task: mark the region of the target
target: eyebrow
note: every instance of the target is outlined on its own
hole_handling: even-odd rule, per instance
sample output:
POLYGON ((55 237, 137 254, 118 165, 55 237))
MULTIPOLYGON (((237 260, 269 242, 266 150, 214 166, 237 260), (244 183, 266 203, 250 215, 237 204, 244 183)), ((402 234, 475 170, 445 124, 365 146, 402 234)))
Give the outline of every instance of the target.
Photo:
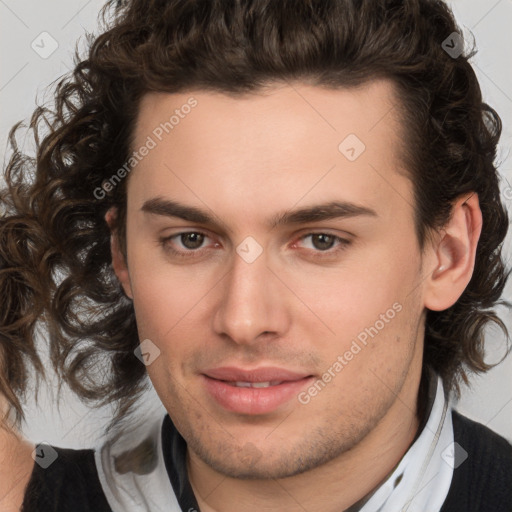
MULTIPOLYGON (((373 209, 349 202, 341 201, 333 201, 327 203, 310 206, 280 213, 270 218, 267 223, 270 229, 285 225, 316 222, 341 218, 347 218, 359 216, 365 216, 378 217, 377 213, 373 209)), ((141 211, 150 214, 169 217, 174 217, 198 224, 217 225, 226 229, 225 223, 216 220, 216 216, 212 215, 207 211, 196 207, 185 205, 176 201, 159 197, 155 197, 144 202, 141 211)))

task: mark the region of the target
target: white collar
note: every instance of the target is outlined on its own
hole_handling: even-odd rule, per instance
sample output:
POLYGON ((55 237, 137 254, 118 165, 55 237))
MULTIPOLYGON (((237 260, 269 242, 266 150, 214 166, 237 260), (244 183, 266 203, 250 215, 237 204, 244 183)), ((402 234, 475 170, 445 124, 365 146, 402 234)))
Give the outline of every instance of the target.
MULTIPOLYGON (((182 512, 168 476, 163 455, 162 444, 162 428, 163 418, 159 416, 158 420, 148 426, 148 423, 128 433, 124 432, 116 438, 107 442, 99 449, 95 451, 95 460, 99 478, 106 498, 113 512, 182 512), (121 458, 132 454, 131 448, 135 446, 142 446, 141 442, 150 446, 149 451, 142 455, 141 470, 120 470, 119 466, 121 458)), ((131 466, 137 465, 138 455, 133 453, 131 466)))
POLYGON ((441 378, 437 377, 437 388, 435 392, 435 397, 429 417, 421 433, 403 457, 394 471, 365 504, 359 512, 439 512, 448 494, 453 474, 453 458, 454 438, 451 413, 451 409, 445 395, 441 378))

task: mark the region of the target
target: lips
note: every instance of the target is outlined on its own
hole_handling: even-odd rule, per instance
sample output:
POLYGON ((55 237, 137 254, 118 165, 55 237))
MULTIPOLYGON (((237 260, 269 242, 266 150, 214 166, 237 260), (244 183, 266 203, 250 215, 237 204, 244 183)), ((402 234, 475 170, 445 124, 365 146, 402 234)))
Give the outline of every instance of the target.
POLYGON ((233 367, 223 367, 206 370, 202 375, 204 385, 207 392, 220 406, 229 411, 244 414, 266 414, 274 411, 297 395, 312 380, 314 376, 274 367, 267 367, 250 370, 233 367))

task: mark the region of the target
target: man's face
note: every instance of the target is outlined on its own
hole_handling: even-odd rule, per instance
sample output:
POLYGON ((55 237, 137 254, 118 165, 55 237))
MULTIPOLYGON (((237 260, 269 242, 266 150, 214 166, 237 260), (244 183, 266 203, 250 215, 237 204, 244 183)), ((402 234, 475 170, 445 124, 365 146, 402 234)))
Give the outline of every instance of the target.
POLYGON ((149 94, 142 100, 133 149, 152 146, 129 176, 127 222, 128 294, 133 297, 140 339, 149 339, 161 352, 146 369, 159 395, 192 454, 222 473, 237 477, 282 477, 305 471, 333 459, 369 437, 383 423, 413 415, 421 367, 424 311, 421 255, 414 229, 413 189, 398 161, 401 133, 392 86, 383 80, 356 90, 329 90, 301 84, 275 87, 263 93, 237 97, 202 91, 185 94, 149 94), (183 219, 153 199, 203 211, 210 219, 183 219), (316 215, 288 216, 298 210, 320 208, 316 215), (324 206, 337 204, 337 216, 324 217, 324 206), (167 134, 160 125, 179 112, 167 134))

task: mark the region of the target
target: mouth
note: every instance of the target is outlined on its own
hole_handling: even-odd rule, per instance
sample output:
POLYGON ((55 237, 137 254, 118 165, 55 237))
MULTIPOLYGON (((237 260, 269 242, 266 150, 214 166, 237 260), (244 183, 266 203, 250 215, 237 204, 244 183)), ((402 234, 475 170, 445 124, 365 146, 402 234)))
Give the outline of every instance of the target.
POLYGON ((253 388, 267 388, 271 386, 276 386, 281 384, 286 381, 279 381, 257 382, 251 382, 237 381, 233 382, 227 381, 222 381, 229 385, 236 387, 253 388))
POLYGON ((201 374, 206 392, 219 405, 227 411, 250 415, 258 415, 271 413, 288 403, 299 394, 301 390, 313 381, 314 375, 290 371, 285 369, 270 367, 248 370, 232 367, 226 367, 208 370, 201 374))

